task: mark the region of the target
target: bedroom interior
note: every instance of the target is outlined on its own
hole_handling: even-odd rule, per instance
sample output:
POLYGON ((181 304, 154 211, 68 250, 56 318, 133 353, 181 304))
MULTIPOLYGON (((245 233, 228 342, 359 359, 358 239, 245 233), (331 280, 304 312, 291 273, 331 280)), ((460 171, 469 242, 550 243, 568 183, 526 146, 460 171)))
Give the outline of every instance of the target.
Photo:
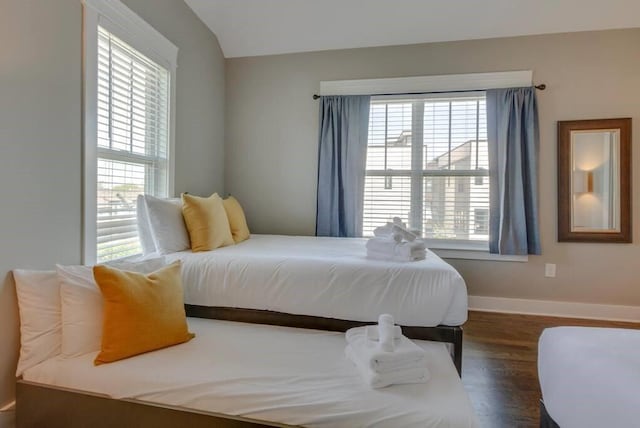
POLYGON ((0 428, 43 426, 419 426, 546 427, 635 426, 639 415, 640 299, 635 261, 640 252, 633 224, 640 212, 634 192, 640 166, 634 145, 640 121, 640 3, 630 0, 540 3, 494 0, 478 5, 350 0, 311 1, 103 0, 59 0, 52 2, 0 0, 0 188, 4 198, 0 226, 0 428))

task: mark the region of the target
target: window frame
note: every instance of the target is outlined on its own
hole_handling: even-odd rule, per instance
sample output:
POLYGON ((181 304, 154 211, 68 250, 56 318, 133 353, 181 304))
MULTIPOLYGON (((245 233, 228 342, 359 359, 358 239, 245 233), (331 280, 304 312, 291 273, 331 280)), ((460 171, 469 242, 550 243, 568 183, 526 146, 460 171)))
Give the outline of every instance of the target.
MULTIPOLYGON (((412 190, 416 185, 422 194, 421 198, 410 200, 412 217, 411 223, 422 222, 424 198, 423 180, 428 177, 459 177, 480 178, 489 177, 490 173, 488 169, 468 170, 457 170, 453 169, 441 170, 432 170, 424 168, 423 162, 422 147, 415 145, 418 149, 412 149, 412 167, 406 170, 390 169, 386 170, 372 169, 365 169, 365 177, 404 177, 410 178, 412 190)), ((471 91, 465 90, 463 93, 459 91, 400 95, 386 95, 372 96, 371 103, 407 100, 412 100, 414 105, 412 108, 414 117, 423 118, 424 100, 433 99, 444 99, 455 100, 456 98, 485 97, 487 92, 483 90, 471 91), (416 106, 419 111, 415 112, 416 106)), ((425 241, 430 248, 435 248, 459 250, 489 252, 489 242, 482 240, 466 240, 425 238, 425 241)), ((422 135, 423 124, 420 120, 419 123, 413 123, 413 135, 422 135)))
POLYGON ((167 163, 167 195, 174 195, 175 159, 175 105, 177 60, 178 48, 150 25, 118 0, 82 0, 83 10, 83 115, 82 119, 83 133, 82 151, 83 169, 82 181, 83 185, 82 203, 83 211, 82 238, 82 263, 88 265, 97 263, 97 177, 98 169, 97 162, 99 150, 97 142, 98 56, 98 27, 100 26, 167 70, 169 74, 169 101, 167 163))

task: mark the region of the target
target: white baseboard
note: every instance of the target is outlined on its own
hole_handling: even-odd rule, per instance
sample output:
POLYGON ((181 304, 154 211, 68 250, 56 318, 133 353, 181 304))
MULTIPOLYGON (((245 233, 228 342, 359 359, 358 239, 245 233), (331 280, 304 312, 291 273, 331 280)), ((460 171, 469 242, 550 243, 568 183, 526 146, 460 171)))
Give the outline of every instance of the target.
POLYGON ((479 296, 469 296, 469 309, 479 311, 551 316, 562 317, 617 321, 640 322, 640 306, 605 305, 601 304, 580 303, 522 299, 479 296))

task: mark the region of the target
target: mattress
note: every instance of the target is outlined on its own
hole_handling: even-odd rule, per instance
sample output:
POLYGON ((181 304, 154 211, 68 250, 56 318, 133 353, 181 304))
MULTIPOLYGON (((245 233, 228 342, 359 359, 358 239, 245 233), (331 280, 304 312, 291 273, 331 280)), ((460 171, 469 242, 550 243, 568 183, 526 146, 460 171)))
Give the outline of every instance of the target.
POLYGON ((331 332, 239 323, 216 320, 188 318, 189 328, 197 336, 190 342, 105 365, 93 366, 96 352, 73 358, 56 357, 27 370, 23 376, 26 381, 108 395, 113 398, 127 398, 190 409, 214 412, 288 424, 315 427, 477 427, 477 422, 470 403, 444 344, 432 342, 416 341, 427 353, 431 379, 426 384, 396 385, 377 390, 368 389, 344 355, 345 342, 344 334, 331 332))
POLYGON ((250 239, 235 245, 206 252, 193 253, 188 251, 174 253, 166 256, 169 261, 181 260, 186 304, 269 310, 295 314, 361 321, 376 321, 381 313, 391 313, 398 324, 410 326, 462 325, 467 319, 467 292, 465 282, 457 271, 429 250, 425 260, 404 263, 366 259, 365 239, 266 235, 251 235, 250 239))
POLYGON ((539 342, 538 371, 544 404, 549 414, 560 427, 565 428, 623 428, 639 426, 640 416, 640 331, 628 329, 574 327, 558 327, 544 330, 539 342))

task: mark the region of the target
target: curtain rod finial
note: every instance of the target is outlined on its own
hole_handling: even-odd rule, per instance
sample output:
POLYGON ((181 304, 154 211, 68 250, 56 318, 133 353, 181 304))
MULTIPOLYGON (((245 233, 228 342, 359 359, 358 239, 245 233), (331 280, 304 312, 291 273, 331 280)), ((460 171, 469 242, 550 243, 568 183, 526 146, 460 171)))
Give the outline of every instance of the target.
POLYGON ((313 97, 314 100, 316 100, 320 98, 320 96, 316 94, 314 94, 313 97))
POLYGON ((536 85, 535 88, 539 90, 545 90, 546 88, 546 84, 538 84, 540 85, 536 85))

